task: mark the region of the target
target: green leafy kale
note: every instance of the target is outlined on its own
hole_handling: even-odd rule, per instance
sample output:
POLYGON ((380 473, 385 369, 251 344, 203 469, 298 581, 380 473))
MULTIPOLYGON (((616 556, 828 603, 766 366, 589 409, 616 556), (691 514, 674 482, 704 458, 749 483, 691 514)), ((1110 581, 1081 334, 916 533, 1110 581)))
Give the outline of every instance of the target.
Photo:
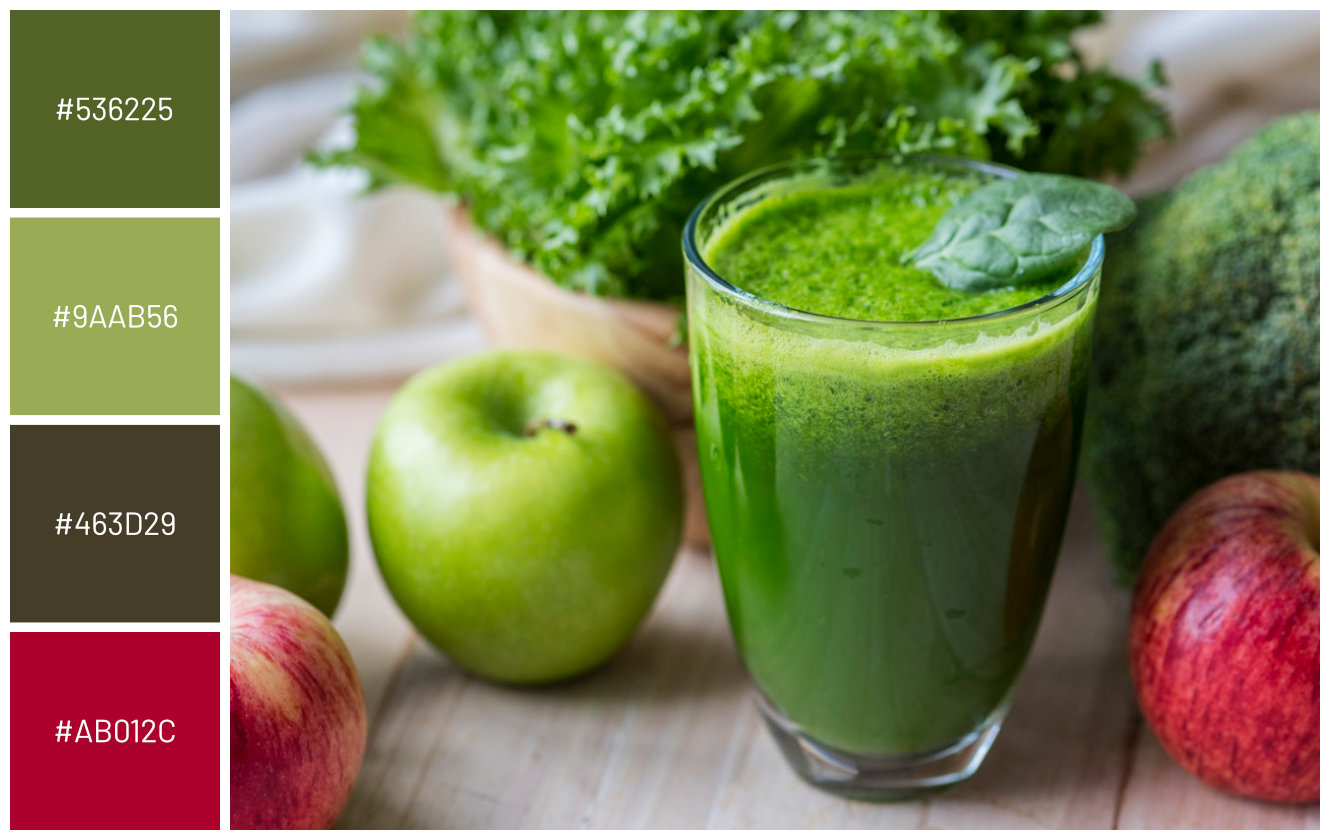
POLYGON ((375 184, 412 183, 462 200, 477 225, 562 286, 598 294, 674 300, 682 295, 681 230, 691 209, 716 187, 754 168, 801 156, 859 152, 896 153, 931 151, 1014 163, 1028 169, 1087 175, 1128 171, 1146 142, 1168 132, 1165 115, 1145 94, 1155 79, 1132 82, 1086 66, 1070 41, 1073 31, 1099 21, 1094 12, 667 12, 419 12, 404 43, 378 39, 367 45, 364 61, 375 82, 352 105, 357 135, 353 146, 315 156, 321 164, 363 167, 375 184))
POLYGON ((1096 326, 1084 465, 1107 548, 1121 583, 1131 583, 1154 537, 1174 510, 1191 494, 1217 479, 1251 469, 1293 469, 1318 474, 1320 461, 1319 421, 1320 179, 1319 114, 1312 112, 1281 119, 1258 133, 1220 164, 1196 172, 1176 188, 1143 200, 1137 220, 1122 233, 1108 238, 1096 326))

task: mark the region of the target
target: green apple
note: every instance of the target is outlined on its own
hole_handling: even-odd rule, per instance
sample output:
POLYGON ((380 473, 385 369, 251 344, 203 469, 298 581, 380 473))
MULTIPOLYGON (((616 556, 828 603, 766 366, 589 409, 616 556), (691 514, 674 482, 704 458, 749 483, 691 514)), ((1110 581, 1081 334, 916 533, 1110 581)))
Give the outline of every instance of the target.
POLYGON ((461 667, 495 681, 530 684, 566 679, 600 665, 627 641, 653 604, 677 550, 681 536, 683 495, 680 468, 666 422, 652 403, 618 373, 585 361, 539 352, 491 352, 440 365, 415 376, 392 400, 379 423, 370 455, 367 499, 370 534, 383 579, 406 616, 424 636, 461 667))
POLYGON ((346 581, 348 562, 347 528, 344 510, 331 472, 318 448, 294 416, 275 399, 258 388, 232 376, 230 394, 230 572, 276 585, 301 596, 330 617, 337 605, 346 581))

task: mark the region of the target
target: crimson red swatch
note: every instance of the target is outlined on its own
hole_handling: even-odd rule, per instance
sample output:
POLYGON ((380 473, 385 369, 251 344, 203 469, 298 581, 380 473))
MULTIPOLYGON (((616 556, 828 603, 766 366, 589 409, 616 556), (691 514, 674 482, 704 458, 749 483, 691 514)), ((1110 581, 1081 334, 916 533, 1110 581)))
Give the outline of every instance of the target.
POLYGON ((94 633, 12 632, 10 638, 11 666, 10 777, 12 829, 220 829, 221 647, 218 632, 161 633, 98 632, 94 633), (65 740, 58 740, 66 721, 70 726, 65 740))

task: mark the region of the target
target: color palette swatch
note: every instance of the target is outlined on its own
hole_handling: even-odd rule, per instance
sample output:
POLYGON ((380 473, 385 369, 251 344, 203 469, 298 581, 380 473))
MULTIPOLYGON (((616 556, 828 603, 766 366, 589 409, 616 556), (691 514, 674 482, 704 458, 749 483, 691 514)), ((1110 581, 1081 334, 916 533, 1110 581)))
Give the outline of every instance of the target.
POLYGON ((222 822, 223 686, 221 520, 223 298, 220 206, 222 83, 220 12, 14 11, 10 19, 10 451, 10 828, 23 829, 220 829, 222 822))
POLYGON ((219 407, 220 329, 220 221, 214 218, 124 219, 23 218, 11 220, 11 414, 217 414, 219 407))
POLYGON ((11 620, 36 622, 219 621, 218 558, 220 550, 220 438, 217 426, 21 426, 11 427, 11 620))
POLYGON ((125 12, 14 11, 10 13, 11 84, 10 116, 11 208, 214 208, 220 205, 220 13, 215 11, 125 12))
POLYGON ((141 633, 106 632, 24 632, 10 634, 11 829, 91 829, 218 828, 220 803, 220 717, 218 706, 220 635, 216 632, 141 633))

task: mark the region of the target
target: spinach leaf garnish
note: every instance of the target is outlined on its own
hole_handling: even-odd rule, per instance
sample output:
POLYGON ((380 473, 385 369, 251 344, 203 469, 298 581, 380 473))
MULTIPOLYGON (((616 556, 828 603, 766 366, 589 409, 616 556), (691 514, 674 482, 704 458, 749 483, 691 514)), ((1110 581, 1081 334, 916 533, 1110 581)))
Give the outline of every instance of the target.
POLYGON ((1031 284, 1074 269, 1095 236, 1125 227, 1135 215, 1135 203, 1114 188, 1100 183, 1064 175, 1028 174, 1016 177, 995 179, 965 196, 942 216, 928 240, 908 255, 905 260, 934 274, 945 286, 962 291, 980 291, 1031 284))

